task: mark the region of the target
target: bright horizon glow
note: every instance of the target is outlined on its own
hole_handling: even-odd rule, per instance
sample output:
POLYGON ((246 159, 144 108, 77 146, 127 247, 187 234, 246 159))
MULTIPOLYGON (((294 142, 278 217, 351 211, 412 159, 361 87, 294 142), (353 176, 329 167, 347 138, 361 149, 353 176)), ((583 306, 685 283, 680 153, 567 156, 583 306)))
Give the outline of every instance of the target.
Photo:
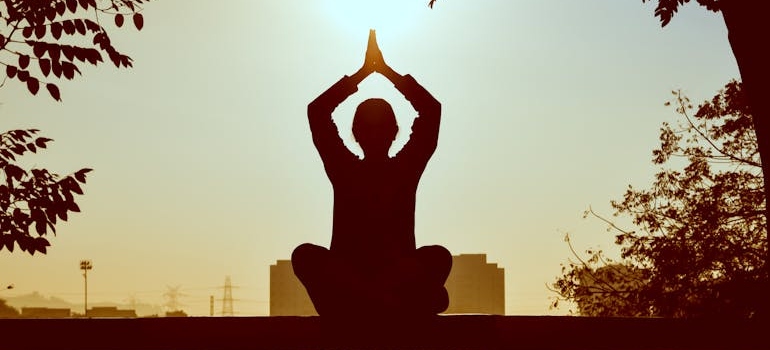
POLYGON ((419 1, 409 0, 375 0, 371 1, 349 0, 324 0, 321 5, 328 18, 340 29, 357 37, 364 34, 368 35, 368 30, 373 29, 391 34, 398 34, 411 32, 420 20, 420 16, 425 14, 429 10, 426 4, 419 1))

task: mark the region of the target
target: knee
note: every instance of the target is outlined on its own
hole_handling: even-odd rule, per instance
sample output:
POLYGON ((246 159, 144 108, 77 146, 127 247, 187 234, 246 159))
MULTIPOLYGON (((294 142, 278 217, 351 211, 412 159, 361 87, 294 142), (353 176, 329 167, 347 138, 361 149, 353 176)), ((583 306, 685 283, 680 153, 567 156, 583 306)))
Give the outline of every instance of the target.
POLYGON ((324 254, 329 251, 326 248, 308 243, 304 243, 294 249, 291 258, 293 270, 298 277, 304 276, 306 271, 314 266, 318 266, 323 258, 324 254))
POLYGON ((294 249, 292 256, 292 261, 298 260, 303 261, 301 260, 312 259, 316 257, 319 257, 328 252, 327 248, 308 243, 303 243, 294 249))
POLYGON ((450 252, 444 247, 439 245, 432 245, 430 246, 424 246, 417 249, 418 260, 419 259, 431 266, 435 266, 437 268, 441 270, 450 270, 452 265, 452 256, 450 252))

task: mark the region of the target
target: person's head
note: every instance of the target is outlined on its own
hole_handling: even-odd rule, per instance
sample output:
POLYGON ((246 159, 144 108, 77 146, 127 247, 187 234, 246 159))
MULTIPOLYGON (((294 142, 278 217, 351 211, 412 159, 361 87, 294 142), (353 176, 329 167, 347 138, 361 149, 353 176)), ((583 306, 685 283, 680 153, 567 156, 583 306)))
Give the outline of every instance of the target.
POLYGON ((352 128, 354 137, 361 147, 365 154, 375 155, 384 153, 386 155, 394 140, 398 131, 398 125, 392 108, 388 102, 380 98, 371 98, 362 102, 357 108, 354 115, 352 128))

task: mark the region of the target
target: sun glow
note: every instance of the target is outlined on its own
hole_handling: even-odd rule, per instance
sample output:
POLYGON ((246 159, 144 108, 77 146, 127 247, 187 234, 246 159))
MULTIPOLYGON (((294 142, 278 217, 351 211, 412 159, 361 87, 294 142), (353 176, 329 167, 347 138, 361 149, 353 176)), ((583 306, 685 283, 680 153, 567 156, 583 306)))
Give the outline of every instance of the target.
POLYGON ((369 29, 395 34, 399 34, 413 30, 415 26, 428 11, 427 1, 403 0, 324 0, 324 7, 331 21, 343 31, 353 33, 368 33, 369 29))

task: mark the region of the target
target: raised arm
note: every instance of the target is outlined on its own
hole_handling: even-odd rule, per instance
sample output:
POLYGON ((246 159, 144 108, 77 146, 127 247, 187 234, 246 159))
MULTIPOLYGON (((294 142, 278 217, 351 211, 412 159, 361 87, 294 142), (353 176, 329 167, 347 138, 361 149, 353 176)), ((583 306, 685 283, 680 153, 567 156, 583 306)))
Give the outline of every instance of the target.
POLYGON ((396 157, 409 159, 414 162, 416 166, 424 167, 427 162, 437 147, 441 110, 441 104, 423 87, 410 75, 402 75, 398 73, 385 63, 381 52, 377 46, 376 38, 371 31, 369 45, 371 53, 367 57, 371 56, 375 71, 381 74, 391 81, 394 85, 412 105, 418 113, 418 117, 414 120, 410 139, 396 157))
POLYGON ((332 119, 332 112, 346 99, 358 90, 357 85, 374 71, 373 61, 368 47, 367 54, 363 65, 357 72, 349 76, 344 76, 309 104, 307 113, 314 143, 322 159, 328 176, 333 182, 337 172, 345 163, 357 160, 356 156, 347 149, 339 135, 338 130, 332 119))

